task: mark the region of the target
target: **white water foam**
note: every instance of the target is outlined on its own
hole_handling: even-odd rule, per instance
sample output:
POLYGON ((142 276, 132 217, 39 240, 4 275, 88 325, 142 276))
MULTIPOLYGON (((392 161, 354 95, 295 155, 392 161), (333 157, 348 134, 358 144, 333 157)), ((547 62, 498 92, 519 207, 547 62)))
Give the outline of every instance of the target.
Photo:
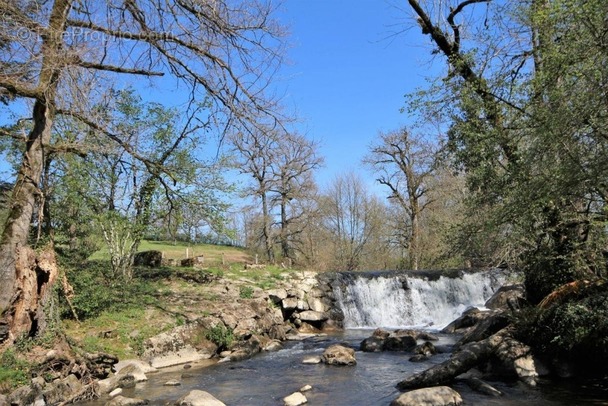
POLYGON ((428 327, 440 329, 461 315, 463 311, 470 307, 483 307, 487 300, 507 279, 506 275, 494 271, 490 272, 464 273, 456 278, 442 276, 435 280, 409 275, 405 273, 385 274, 371 277, 364 274, 351 278, 346 286, 334 287, 336 298, 345 316, 344 328, 370 328, 383 327, 387 328, 408 327, 428 327))

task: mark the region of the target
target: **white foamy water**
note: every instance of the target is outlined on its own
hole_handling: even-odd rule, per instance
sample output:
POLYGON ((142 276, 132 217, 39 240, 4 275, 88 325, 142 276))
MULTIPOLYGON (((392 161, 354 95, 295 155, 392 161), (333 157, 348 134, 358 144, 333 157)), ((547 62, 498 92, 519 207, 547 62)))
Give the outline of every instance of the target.
POLYGON ((442 276, 435 280, 402 272, 388 273, 373 275, 363 273, 340 279, 339 286, 334 286, 334 292, 345 317, 344 322, 345 328, 359 328, 429 326, 440 329, 461 315, 463 311, 469 307, 483 307, 485 303, 497 289, 505 283, 508 276, 497 270, 487 272, 465 273, 455 278, 442 276))

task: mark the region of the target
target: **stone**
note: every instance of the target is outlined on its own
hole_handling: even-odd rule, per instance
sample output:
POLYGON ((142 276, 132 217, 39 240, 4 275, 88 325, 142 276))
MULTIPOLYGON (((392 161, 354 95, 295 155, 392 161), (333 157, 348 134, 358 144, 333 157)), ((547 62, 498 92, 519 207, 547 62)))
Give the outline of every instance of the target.
POLYGON ((322 357, 320 356, 311 356, 304 358, 302 362, 304 364, 318 364, 322 362, 322 357))
POLYGON ((298 303, 298 299, 293 297, 289 297, 287 298, 282 300, 281 304, 283 309, 288 310, 295 310, 297 307, 298 303))
POLYGON ((328 319, 328 315, 325 313, 318 312, 310 310, 306 311, 302 311, 299 315, 300 320, 305 321, 323 321, 328 319))
POLYGON ((209 393, 201 390, 193 390, 178 400, 175 404, 175 406, 225 406, 225 404, 219 400, 209 393))
POLYGON ((324 352, 322 357, 322 361, 327 365, 346 366, 351 366, 356 365, 355 352, 352 348, 345 347, 339 344, 335 344, 327 348, 324 352))
POLYGON ((486 301, 485 307, 494 310, 502 309, 500 310, 514 310, 520 307, 525 301, 525 288, 523 284, 516 284, 512 285, 507 285, 500 288, 493 294, 491 298, 486 301))
POLYGON ((156 356, 150 359, 151 366, 155 368, 161 368, 204 360, 205 359, 209 359, 213 355, 205 352, 200 352, 188 345, 175 352, 168 353, 164 355, 156 356))
POLYGON ((110 392, 108 396, 111 398, 113 398, 117 396, 122 394, 123 390, 122 388, 117 388, 110 392))
POLYGON ((311 385, 306 385, 301 388, 300 388, 299 392, 304 392, 309 391, 313 389, 311 385))
POLYGON ((119 395, 111 400, 104 405, 107 406, 134 406, 147 405, 148 401, 143 399, 135 398, 128 398, 121 395, 119 395))
POLYGON ((274 303, 276 304, 280 304, 282 300, 286 299, 288 297, 286 289, 280 288, 276 289, 272 289, 267 291, 268 298, 274 303))
POLYGON ((181 384, 181 382, 177 380, 169 380, 162 385, 165 386, 180 386, 181 384))
POLYGON ((150 250, 148 251, 139 252, 134 255, 133 261, 135 266, 144 266, 152 268, 156 268, 161 266, 162 261, 163 257, 162 252, 154 250, 150 250))
POLYGON ((276 340, 272 340, 266 344, 263 348, 263 351, 269 352, 273 352, 281 350, 283 347, 283 346, 280 341, 276 340))
MULTIPOLYGON (((138 363, 131 363, 119 369, 116 376, 122 376, 129 375, 133 376, 135 382, 143 382, 149 380, 138 363)), ((149 369, 150 367, 149 365, 143 367, 149 369)))
POLYGON ((415 354, 424 355, 428 357, 437 354, 437 350, 431 342, 427 341, 415 347, 413 351, 415 354))
POLYGON ((308 302, 304 299, 298 299, 296 309, 300 311, 305 311, 310 309, 308 302))
POLYGON ((386 339, 384 343, 384 349, 388 351, 407 351, 412 349, 418 344, 415 338, 409 335, 399 336, 392 336, 392 335, 386 339))
POLYGON ((318 312, 323 313, 327 311, 328 310, 322 299, 315 297, 309 297, 307 301, 309 309, 318 312))
POLYGON ((300 392, 295 392, 290 395, 284 398, 283 399, 284 405, 287 406, 299 406, 307 403, 307 398, 300 392))
POLYGON ((361 342, 360 347, 361 351, 366 352, 380 352, 384 350, 385 339, 376 336, 372 336, 365 339, 361 342))
POLYGON ((378 328, 373 332, 372 337, 376 337, 378 338, 385 339, 389 337, 391 333, 388 331, 378 328))
POLYGON ((51 383, 47 384, 43 391, 44 398, 48 404, 57 404, 65 400, 70 399, 82 389, 82 384, 75 375, 71 374, 64 379, 56 380, 51 383))
POLYGON ((392 406, 457 406, 462 405, 463 401, 459 393, 446 386, 437 386, 410 391, 402 394, 389 405, 392 406))
POLYGON ((417 354, 409 358, 409 361, 412 362, 423 362, 428 360, 429 358, 429 356, 427 355, 421 354, 417 354))

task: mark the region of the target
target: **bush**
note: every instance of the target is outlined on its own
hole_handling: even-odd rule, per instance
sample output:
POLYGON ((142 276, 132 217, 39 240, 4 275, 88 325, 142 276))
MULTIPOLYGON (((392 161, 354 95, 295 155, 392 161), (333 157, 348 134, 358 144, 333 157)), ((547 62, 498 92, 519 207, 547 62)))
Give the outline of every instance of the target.
POLYGON ((240 298, 245 299, 250 299, 253 297, 253 293, 254 291, 252 287, 248 286, 241 286, 239 289, 239 294, 240 298))
POLYGON ((518 321, 518 330, 522 340, 531 345, 539 355, 543 356, 550 361, 559 360, 564 360, 586 372, 608 371, 608 287, 604 285, 588 289, 582 296, 572 297, 562 303, 556 304, 545 310, 533 309, 524 314, 518 321))
POLYGON ((216 344, 220 349, 224 349, 230 347, 234 339, 233 329, 227 327, 222 324, 219 324, 205 331, 205 337, 209 340, 216 344))

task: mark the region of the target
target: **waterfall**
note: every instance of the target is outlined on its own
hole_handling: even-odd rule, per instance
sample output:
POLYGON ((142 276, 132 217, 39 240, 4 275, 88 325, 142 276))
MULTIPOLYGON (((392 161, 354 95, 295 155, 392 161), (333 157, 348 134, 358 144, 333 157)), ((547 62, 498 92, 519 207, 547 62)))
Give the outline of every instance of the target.
POLYGON ((455 275, 448 276, 434 272, 390 272, 340 273, 334 282, 333 289, 336 300, 344 315, 344 328, 361 328, 421 326, 432 326, 432 328, 442 328, 458 317, 469 307, 482 307, 495 291, 506 282, 508 275, 502 270, 494 269, 489 271, 479 272, 468 272, 460 271, 455 275))

